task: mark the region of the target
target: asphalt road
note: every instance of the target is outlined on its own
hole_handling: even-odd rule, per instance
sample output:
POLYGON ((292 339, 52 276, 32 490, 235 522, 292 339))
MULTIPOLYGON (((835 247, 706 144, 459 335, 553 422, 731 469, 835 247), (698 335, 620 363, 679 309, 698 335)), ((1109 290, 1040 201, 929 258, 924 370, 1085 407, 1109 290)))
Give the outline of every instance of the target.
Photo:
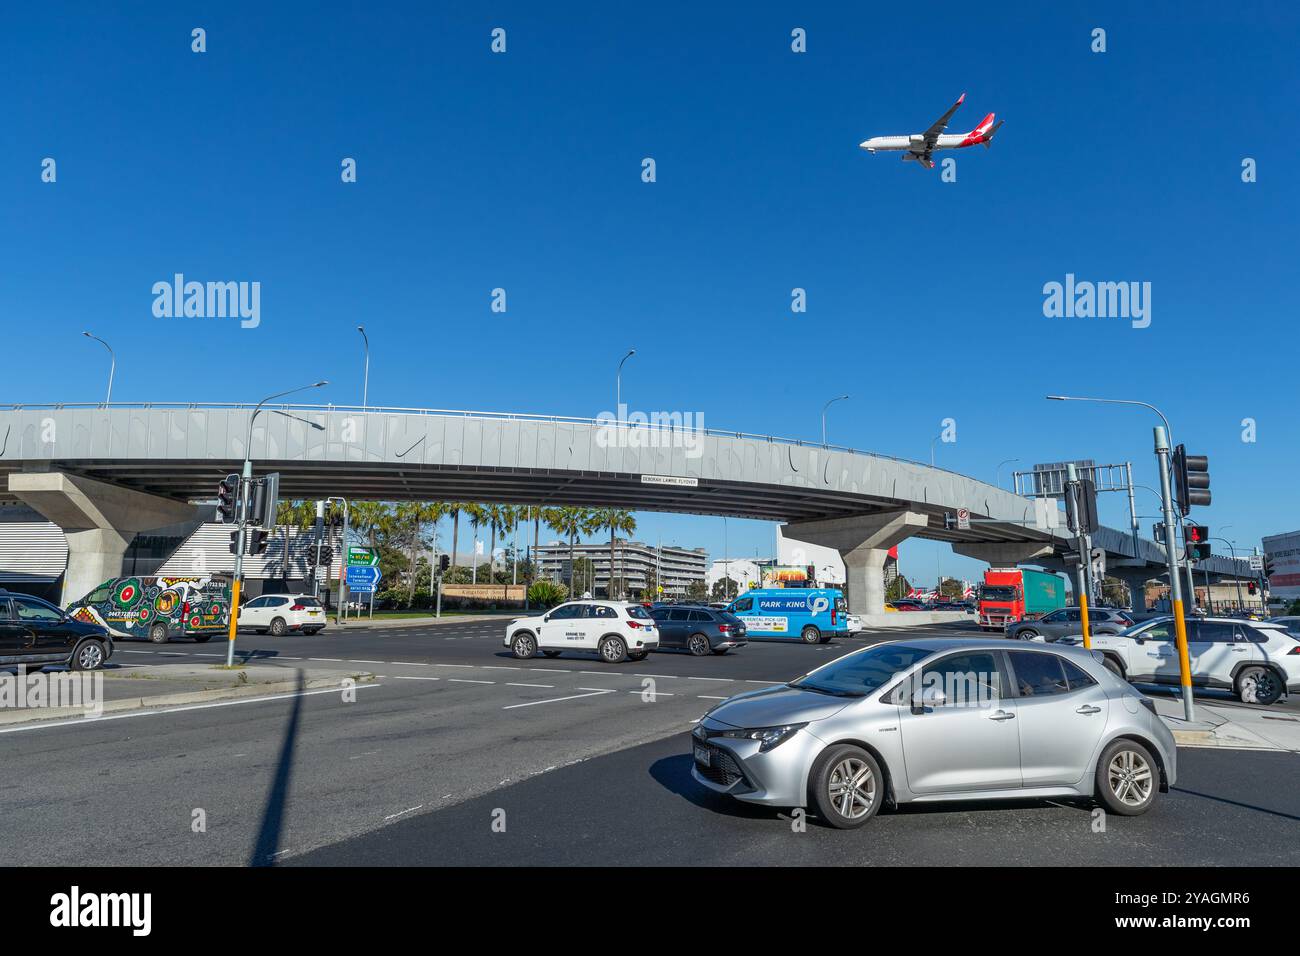
POLYGON ((712 793, 691 780, 688 737, 679 735, 582 763, 293 859, 299 865, 892 865, 964 866, 979 865, 1300 865, 1300 791, 1280 783, 1295 776, 1298 759, 1292 754, 1180 749, 1180 784, 1146 815, 1136 818, 1108 817, 1104 832, 1095 832, 1089 805, 1041 801, 947 805, 883 812, 862 830, 837 831, 808 818, 801 833, 794 830, 790 813, 746 806, 712 793), (493 827, 504 818, 504 833, 493 827))
MULTIPOLYGON (((517 662, 501 644, 502 624, 492 621, 291 636, 240 636, 239 657, 287 667, 380 675, 348 702, 335 690, 1 731, 0 856, 11 864, 263 864, 282 861, 370 863, 589 862, 937 862, 945 851, 1007 862, 1131 862, 1134 845, 1148 862, 1255 862, 1295 862, 1297 800, 1294 754, 1184 751, 1180 793, 1140 821, 1112 820, 1108 832, 1129 834, 1122 840, 1090 832, 1088 811, 1055 804, 906 811, 881 817, 863 834, 835 834, 810 821, 806 833, 794 834, 782 816, 718 800, 691 783, 685 738, 694 720, 716 701, 754 687, 786 680, 869 642, 901 635, 895 630, 809 647, 796 642, 757 642, 725 656, 694 658, 683 652, 655 653, 645 661, 606 666, 592 654, 517 662), (506 834, 488 830, 492 809, 506 810, 506 834)), ((166 661, 224 659, 224 643, 119 644, 117 661, 138 671, 166 661)))

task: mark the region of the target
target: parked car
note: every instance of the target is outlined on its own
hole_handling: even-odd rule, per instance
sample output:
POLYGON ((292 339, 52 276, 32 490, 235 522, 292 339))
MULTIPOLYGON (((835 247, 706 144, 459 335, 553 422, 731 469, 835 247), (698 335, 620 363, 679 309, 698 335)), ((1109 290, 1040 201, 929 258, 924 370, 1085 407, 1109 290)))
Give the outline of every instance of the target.
POLYGON ((863 624, 859 615, 853 614, 845 614, 845 626, 848 633, 851 634, 858 633, 864 630, 863 624))
MULTIPOLYGON (((1054 611, 1036 620, 1010 624, 1005 633, 1008 638, 1026 640, 1043 640, 1047 642, 1054 642, 1066 637, 1073 637, 1082 633, 1082 621, 1081 610, 1077 607, 1069 607, 1054 611)), ((1101 608, 1089 608, 1090 634, 1117 634, 1132 626, 1135 622, 1132 617, 1123 611, 1101 608)))
MULTIPOLYGON (((1272 704, 1283 694, 1300 691, 1300 638, 1275 622, 1234 620, 1229 618, 1206 618, 1186 621, 1188 655, 1193 685, 1232 690, 1242 702, 1272 704)), ((1105 656, 1107 667, 1128 681, 1179 685, 1181 671, 1173 617, 1166 617, 1136 625, 1118 635, 1095 635, 1091 647, 1105 656)))
POLYGON ((684 606, 660 606, 650 610, 650 614, 658 627, 659 637, 658 649, 679 648, 689 650, 694 656, 703 656, 711 653, 719 655, 748 643, 746 627, 742 620, 729 612, 716 610, 707 606, 684 606))
POLYGON ((1176 782, 1176 751, 1173 736, 1156 714, 1154 703, 1109 671, 1095 654, 1062 645, 1010 644, 1003 639, 910 639, 875 645, 837 659, 788 684, 751 691, 731 698, 706 713, 691 734, 693 778, 705 787, 746 802, 781 807, 812 805, 831 827, 850 828, 866 824, 884 803, 1015 798, 1096 798, 1113 814, 1141 815, 1176 782))
POLYGON ((103 666, 113 655, 113 642, 108 629, 97 623, 79 620, 51 603, 30 595, 0 590, 0 666, 25 665, 28 671, 37 671, 48 665, 66 665, 77 671, 94 670, 103 666))
POLYGON ((110 579, 88 594, 68 606, 68 612, 75 620, 104 627, 117 639, 147 639, 155 643, 164 643, 175 637, 187 637, 203 643, 229 629, 231 579, 224 575, 202 575, 182 577, 158 576, 125 576, 110 579))
POLYGON ((927 609, 924 603, 913 599, 902 599, 892 602, 894 609, 901 612, 906 611, 923 611, 927 609))
POLYGON ((564 603, 541 615, 517 619, 507 626, 504 644, 511 649, 516 658, 532 658, 539 649, 546 657, 555 657, 567 650, 594 651, 607 663, 618 663, 628 659, 641 660, 659 644, 658 630, 649 610, 636 603, 584 600, 564 603))
POLYGON ((273 594, 264 594, 243 604, 239 613, 238 622, 240 626, 253 629, 259 634, 268 632, 274 636, 282 636, 290 631, 298 631, 309 635, 317 633, 327 626, 327 615, 319 599, 311 595, 273 594))
POLYGON ((1269 619, 1269 623, 1280 625, 1284 627, 1288 632, 1294 636, 1300 637, 1300 616, 1284 616, 1269 619))

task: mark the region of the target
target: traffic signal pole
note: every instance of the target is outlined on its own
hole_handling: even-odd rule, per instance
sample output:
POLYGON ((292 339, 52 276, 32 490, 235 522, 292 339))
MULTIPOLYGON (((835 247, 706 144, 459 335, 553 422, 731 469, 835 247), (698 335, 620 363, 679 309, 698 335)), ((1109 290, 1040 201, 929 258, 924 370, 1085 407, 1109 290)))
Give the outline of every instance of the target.
POLYGON ((1090 541, 1083 519, 1084 509, 1082 505, 1080 488, 1076 467, 1073 463, 1067 463, 1067 492, 1071 498, 1072 507, 1068 509, 1068 514, 1073 514, 1076 534, 1076 545, 1079 555, 1079 565, 1076 588, 1078 605, 1080 610, 1083 642, 1085 648, 1091 649, 1091 638, 1089 614, 1088 610, 1090 565, 1090 541))
POLYGON ((246 457, 243 466, 239 495, 239 519, 237 531, 235 562, 234 566, 226 664, 228 668, 233 666, 233 654, 235 645, 240 604, 240 594, 242 585, 243 561, 246 543, 249 502, 251 494, 252 466, 250 458, 246 457))
POLYGON ((1180 677, 1185 719, 1189 721, 1194 720, 1194 706, 1180 574, 1179 560, 1176 541, 1176 526, 1170 479, 1170 446, 1164 426, 1156 426, 1154 430, 1155 450, 1158 459, 1161 482, 1162 504, 1165 527, 1167 562, 1170 579, 1170 598, 1175 620, 1177 649, 1179 657, 1180 677))

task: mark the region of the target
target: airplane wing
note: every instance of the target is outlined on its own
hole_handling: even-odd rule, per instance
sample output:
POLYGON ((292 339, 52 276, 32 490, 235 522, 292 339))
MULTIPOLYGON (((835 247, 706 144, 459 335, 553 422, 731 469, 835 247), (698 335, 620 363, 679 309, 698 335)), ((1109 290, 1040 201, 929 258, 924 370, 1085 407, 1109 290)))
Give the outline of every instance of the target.
POLYGON ((954 105, 922 134, 928 151, 933 148, 938 138, 946 128, 948 123, 957 110, 964 102, 964 91, 954 105))

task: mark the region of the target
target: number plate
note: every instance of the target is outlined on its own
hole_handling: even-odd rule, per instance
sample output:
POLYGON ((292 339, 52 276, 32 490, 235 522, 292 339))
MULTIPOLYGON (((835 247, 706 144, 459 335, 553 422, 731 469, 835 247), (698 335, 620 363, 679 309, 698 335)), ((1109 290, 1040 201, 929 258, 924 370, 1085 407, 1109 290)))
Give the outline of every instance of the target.
POLYGON ((709 750, 699 746, 694 746, 694 758, 697 763, 708 768, 711 764, 711 754, 709 750))

